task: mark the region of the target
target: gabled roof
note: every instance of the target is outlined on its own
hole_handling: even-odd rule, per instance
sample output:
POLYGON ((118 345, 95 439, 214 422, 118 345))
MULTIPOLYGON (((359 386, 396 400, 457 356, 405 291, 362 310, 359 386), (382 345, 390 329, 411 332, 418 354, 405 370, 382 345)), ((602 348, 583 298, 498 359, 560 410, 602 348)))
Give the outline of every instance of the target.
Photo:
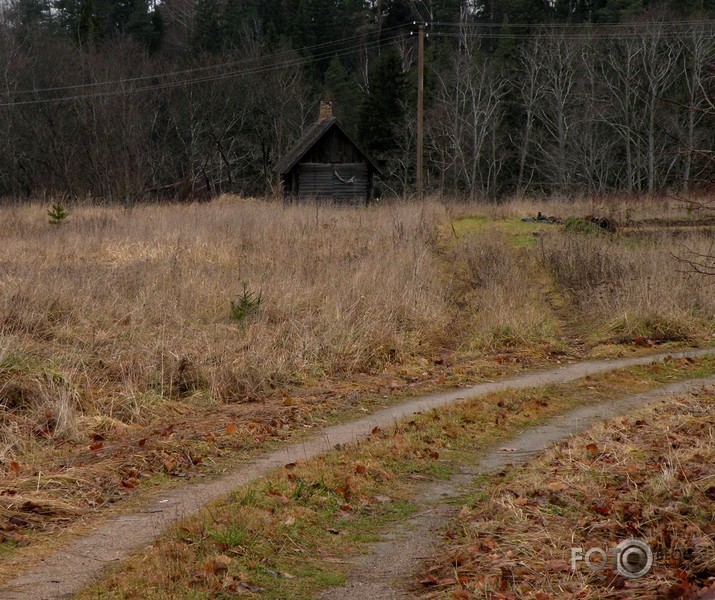
POLYGON ((314 124, 305 131, 303 135, 299 138, 289 150, 279 161, 274 168, 274 171, 284 174, 290 171, 300 160, 332 127, 336 127, 358 150, 377 174, 382 176, 382 172, 375 162, 363 151, 345 131, 335 117, 329 117, 320 122, 314 124))

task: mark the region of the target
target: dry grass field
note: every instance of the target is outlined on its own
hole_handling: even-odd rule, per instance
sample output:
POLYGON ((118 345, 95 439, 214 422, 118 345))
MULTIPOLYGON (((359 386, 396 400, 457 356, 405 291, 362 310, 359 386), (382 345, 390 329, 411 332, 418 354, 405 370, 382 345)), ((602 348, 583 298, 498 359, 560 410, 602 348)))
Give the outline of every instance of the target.
MULTIPOLYGON (((48 520, 61 525, 78 512, 92 510, 132 493, 144 477, 187 472, 226 452, 254 447, 289 430, 309 426, 312 419, 349 410, 359 398, 458 383, 554 360, 639 351, 661 344, 714 343, 715 297, 710 279, 688 272, 673 258, 686 248, 708 250, 713 228, 686 226, 692 215, 678 202, 613 201, 608 207, 589 201, 516 202, 499 205, 402 204, 352 208, 283 204, 224 196, 208 204, 121 207, 68 206, 69 218, 59 225, 49 225, 46 205, 8 205, 0 209, 0 464, 3 483, 16 497, 53 506, 5 529, 4 540, 16 544, 25 531, 46 527, 48 520), (604 213, 629 227, 614 234, 594 228, 520 221, 540 210, 563 219, 604 213), (655 214, 686 227, 639 228, 638 222, 655 214), (146 452, 139 458, 125 449, 130 446, 146 452)), ((0 511, 0 519, 18 515, 20 502, 0 511)))

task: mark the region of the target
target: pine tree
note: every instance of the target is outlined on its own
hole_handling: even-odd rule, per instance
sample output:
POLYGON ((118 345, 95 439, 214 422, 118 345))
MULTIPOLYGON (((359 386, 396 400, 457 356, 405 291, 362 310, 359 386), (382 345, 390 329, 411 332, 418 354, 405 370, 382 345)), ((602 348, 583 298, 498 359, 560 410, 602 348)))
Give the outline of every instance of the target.
POLYGON ((30 37, 35 34, 38 30, 48 28, 52 22, 52 7, 49 0, 18 0, 11 8, 10 15, 17 29, 23 37, 30 37))
POLYGON ((95 0, 58 0, 55 5, 58 21, 70 37, 84 47, 91 48, 101 38, 102 30, 95 0))
POLYGON ((62 224, 66 220, 69 215, 65 208, 59 201, 53 204, 51 209, 46 212, 49 218, 49 223, 56 226, 62 224))
POLYGON ((350 135, 357 135, 359 112, 362 99, 362 92, 354 76, 345 69, 336 55, 331 61, 325 74, 325 96, 333 102, 333 112, 350 135))
POLYGON ((146 0, 134 0, 134 4, 132 10, 127 19, 125 27, 127 31, 137 43, 143 46, 152 53, 159 49, 163 35, 163 23, 160 12, 156 10, 149 12, 146 0))
POLYGON ((406 77, 402 70, 402 63, 396 51, 391 48, 382 52, 374 73, 371 78, 369 93, 361 106, 359 124, 359 137, 366 151, 377 157, 384 157, 394 150, 394 135, 404 118, 404 103, 406 95, 406 77))
POLYGON ((219 18, 220 12, 219 4, 217 0, 197 0, 195 8, 191 46, 195 53, 207 53, 214 54, 219 52, 222 47, 222 30, 219 18))

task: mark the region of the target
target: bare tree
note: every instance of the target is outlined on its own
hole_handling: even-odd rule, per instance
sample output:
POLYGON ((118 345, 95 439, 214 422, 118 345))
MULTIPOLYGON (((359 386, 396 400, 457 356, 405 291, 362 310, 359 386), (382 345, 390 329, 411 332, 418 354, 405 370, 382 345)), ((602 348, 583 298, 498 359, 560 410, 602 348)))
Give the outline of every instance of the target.
POLYGON ((433 137, 430 143, 443 158, 443 165, 454 165, 456 179, 464 184, 471 197, 475 197, 480 193, 490 194, 493 183, 491 172, 496 162, 485 155, 495 147, 488 145, 491 134, 499 128, 503 115, 503 99, 507 91, 507 83, 480 54, 478 41, 463 29, 458 51, 452 70, 445 73, 437 73, 438 86, 437 103, 441 109, 438 113, 442 120, 440 124, 433 124, 430 131, 433 137))
POLYGON ((601 44, 587 33, 579 44, 579 72, 578 95, 580 108, 573 121, 573 134, 569 140, 569 157, 573 164, 573 181, 578 188, 600 194, 604 193, 614 184, 613 173, 618 171, 618 151, 619 137, 614 135, 612 126, 602 118, 602 113, 609 110, 611 103, 610 97, 604 93, 604 87, 600 77, 601 73, 601 44))
POLYGON ((679 50, 673 39, 667 35, 666 24, 655 22, 649 27, 642 31, 638 40, 640 48, 640 69, 643 75, 641 85, 644 92, 644 98, 646 121, 647 158, 647 192, 654 193, 656 186, 656 121, 660 102, 664 95, 674 83, 676 72, 674 68, 678 61, 679 50))
POLYGON ((636 78, 640 67, 642 47, 630 33, 610 41, 604 51, 604 59, 601 64, 601 78, 611 102, 604 105, 601 115, 602 121, 615 129, 623 144, 625 159, 625 188, 628 193, 641 189, 641 182, 637 167, 640 142, 639 132, 642 113, 639 109, 641 95, 636 78))
POLYGON ((542 85, 543 73, 543 64, 540 58, 539 38, 522 47, 519 59, 522 78, 521 85, 516 84, 521 101, 521 107, 524 113, 522 134, 518 144, 519 150, 519 166, 516 187, 518 196, 524 194, 529 184, 525 182, 527 161, 530 153, 533 132, 537 109, 543 99, 545 91, 542 85))
POLYGON ((546 176, 551 176, 553 184, 563 191, 570 189, 574 171, 569 146, 573 133, 574 123, 580 118, 581 100, 578 93, 580 40, 556 30, 547 30, 544 34, 538 49, 537 59, 542 63, 542 85, 544 90, 541 103, 537 105, 539 120, 546 134, 537 141, 542 154, 542 173, 546 176))
POLYGON ((693 25, 680 41, 682 48, 683 79, 686 93, 686 113, 682 141, 685 147, 683 162, 683 180, 682 187, 685 192, 689 190, 691 183, 693 159, 697 158, 698 148, 703 148, 697 143, 705 140, 697 140, 699 126, 707 114, 710 106, 710 101, 705 88, 708 78, 712 76, 711 67, 715 62, 715 42, 709 29, 701 25, 693 25))

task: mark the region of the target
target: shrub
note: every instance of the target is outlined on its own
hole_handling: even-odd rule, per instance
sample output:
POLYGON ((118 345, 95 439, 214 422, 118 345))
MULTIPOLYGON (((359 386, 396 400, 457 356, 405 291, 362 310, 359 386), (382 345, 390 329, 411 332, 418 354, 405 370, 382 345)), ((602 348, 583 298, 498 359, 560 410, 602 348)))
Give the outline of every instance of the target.
POLYGON ((244 283, 242 293, 237 300, 232 300, 230 304, 230 315, 232 319, 238 322, 242 322, 247 318, 257 314, 263 301, 261 291, 257 294, 249 290, 244 283))
POLYGON ((69 215, 68 213, 61 203, 57 202, 53 204, 51 209, 46 212, 49 217, 49 223, 52 225, 59 225, 65 221, 69 215))

